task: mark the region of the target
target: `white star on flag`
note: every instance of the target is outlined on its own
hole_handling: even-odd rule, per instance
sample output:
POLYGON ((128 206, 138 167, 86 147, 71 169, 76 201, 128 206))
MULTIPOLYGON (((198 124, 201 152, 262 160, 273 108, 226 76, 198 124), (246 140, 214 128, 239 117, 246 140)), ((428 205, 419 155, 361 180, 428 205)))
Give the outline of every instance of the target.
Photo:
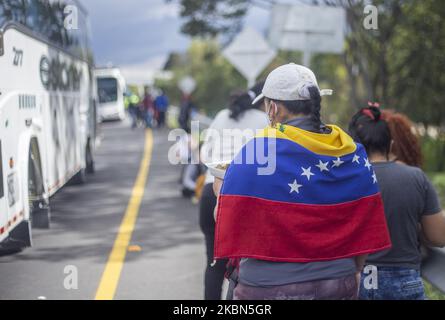
POLYGON ((365 161, 365 167, 367 167, 370 172, 372 165, 370 164, 369 159, 366 158, 365 161))
POLYGON ((377 180, 377 178, 375 171, 372 177, 373 178, 373 182, 375 185, 378 181, 377 180))
POLYGON ((325 163, 320 160, 319 159, 319 164, 315 166, 318 167, 320 170, 320 172, 327 171, 329 172, 328 166, 329 162, 327 162, 325 163))
POLYGON ((306 176, 309 182, 311 177, 312 176, 316 175, 311 172, 311 167, 310 167, 306 169, 304 168, 302 168, 303 171, 302 176, 306 176))
POLYGON ((360 156, 356 155, 355 155, 353 159, 353 162, 357 162, 355 163, 360 164, 360 160, 359 162, 360 156))
POLYGON ((297 183, 297 180, 293 180, 295 181, 291 184, 288 184, 291 189, 290 192, 291 193, 295 192, 299 194, 299 190, 302 186, 297 183))
POLYGON ((345 162, 343 161, 339 158, 336 159, 338 160, 334 160, 333 163, 334 163, 333 167, 339 167, 345 162))

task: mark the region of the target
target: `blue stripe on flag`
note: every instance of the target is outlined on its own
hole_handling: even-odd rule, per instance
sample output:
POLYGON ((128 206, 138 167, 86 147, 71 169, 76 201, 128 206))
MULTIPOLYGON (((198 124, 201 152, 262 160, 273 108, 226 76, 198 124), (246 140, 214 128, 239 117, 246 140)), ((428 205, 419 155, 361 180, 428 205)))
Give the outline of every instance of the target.
POLYGON ((254 138, 242 149, 228 169, 225 177, 222 194, 257 197, 269 200, 295 203, 319 205, 339 204, 356 200, 373 195, 379 192, 372 167, 366 162, 367 158, 366 152, 363 146, 359 144, 356 152, 339 158, 327 156, 318 155, 287 139, 266 138, 254 138), (247 150, 254 150, 263 155, 272 157, 273 144, 276 148, 276 169, 273 175, 259 175, 257 169, 268 165, 258 161, 258 157, 246 157, 247 150), (245 159, 254 159, 253 163, 249 164, 245 159))

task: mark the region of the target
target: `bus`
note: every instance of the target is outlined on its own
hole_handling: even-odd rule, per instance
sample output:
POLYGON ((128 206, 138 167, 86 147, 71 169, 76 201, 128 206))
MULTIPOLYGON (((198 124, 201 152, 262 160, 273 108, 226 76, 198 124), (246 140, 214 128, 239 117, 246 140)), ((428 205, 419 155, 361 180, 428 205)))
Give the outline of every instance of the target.
POLYGON ((8 249, 23 248, 32 245, 32 228, 50 228, 50 198, 69 181, 80 184, 85 182, 86 174, 94 171, 94 155, 97 126, 94 93, 95 88, 87 11, 75 0, 0 0, 0 249, 8 249), (66 25, 67 13, 74 14, 76 28, 66 25))
POLYGON ((98 114, 100 121, 117 120, 124 120, 126 114, 124 96, 126 89, 126 85, 125 80, 118 68, 99 68, 95 70, 96 85, 97 87, 98 114))

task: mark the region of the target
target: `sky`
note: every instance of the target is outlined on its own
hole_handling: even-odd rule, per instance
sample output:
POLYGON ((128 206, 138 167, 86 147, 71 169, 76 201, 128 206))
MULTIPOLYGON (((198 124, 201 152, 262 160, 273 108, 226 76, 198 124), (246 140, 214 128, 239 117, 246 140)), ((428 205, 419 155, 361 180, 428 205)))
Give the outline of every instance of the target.
MULTIPOLYGON (((163 0, 79 0, 89 12, 92 35, 92 44, 97 66, 105 66, 109 64, 121 67, 129 82, 143 82, 152 76, 154 72, 162 66, 171 51, 184 52, 189 44, 190 38, 180 33, 181 21, 179 14, 179 6, 177 2, 167 3, 163 0)), ((251 7, 244 24, 253 27, 264 34, 268 24, 269 14, 267 10, 257 7, 251 7)))

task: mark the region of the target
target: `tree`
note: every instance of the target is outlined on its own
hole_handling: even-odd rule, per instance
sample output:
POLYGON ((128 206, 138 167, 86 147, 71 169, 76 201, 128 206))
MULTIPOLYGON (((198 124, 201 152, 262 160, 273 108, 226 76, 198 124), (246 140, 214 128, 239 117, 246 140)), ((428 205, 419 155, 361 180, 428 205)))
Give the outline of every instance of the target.
POLYGON ((403 12, 406 19, 396 28, 394 41, 388 55, 390 63, 389 67, 391 96, 402 111, 406 112, 412 117, 426 126, 432 125, 442 129, 445 121, 445 72, 445 23, 444 19, 445 13, 445 2, 438 0, 425 0, 421 2, 413 1, 403 7, 403 12))
MULTIPOLYGON (((406 112, 417 121, 430 125, 441 127, 445 122, 445 90, 445 76, 443 71, 445 64, 445 19, 445 1, 441 0, 375 0, 371 3, 378 8, 378 30, 366 30, 362 24, 365 18, 364 7, 371 2, 367 0, 300 0, 299 2, 308 4, 343 7, 346 12, 348 29, 342 63, 347 71, 345 79, 351 108, 362 107, 368 100, 377 100, 385 106, 406 112)), ((232 32, 242 24, 242 19, 247 11, 246 6, 250 3, 272 3, 272 0, 236 1, 241 8, 236 14, 225 16, 225 9, 233 0, 178 0, 181 4, 183 17, 190 23, 198 16, 202 24, 194 24, 195 28, 188 28, 186 23, 183 29, 185 33, 195 36, 212 36, 232 32), (231 23, 237 27, 230 28, 231 23)))
POLYGON ((210 37, 214 37, 219 34, 235 34, 240 30, 242 19, 245 15, 249 6, 249 0, 166 0, 167 2, 171 2, 175 1, 179 2, 181 9, 180 13, 182 18, 185 18, 185 22, 182 27, 182 32, 191 36, 210 37))

